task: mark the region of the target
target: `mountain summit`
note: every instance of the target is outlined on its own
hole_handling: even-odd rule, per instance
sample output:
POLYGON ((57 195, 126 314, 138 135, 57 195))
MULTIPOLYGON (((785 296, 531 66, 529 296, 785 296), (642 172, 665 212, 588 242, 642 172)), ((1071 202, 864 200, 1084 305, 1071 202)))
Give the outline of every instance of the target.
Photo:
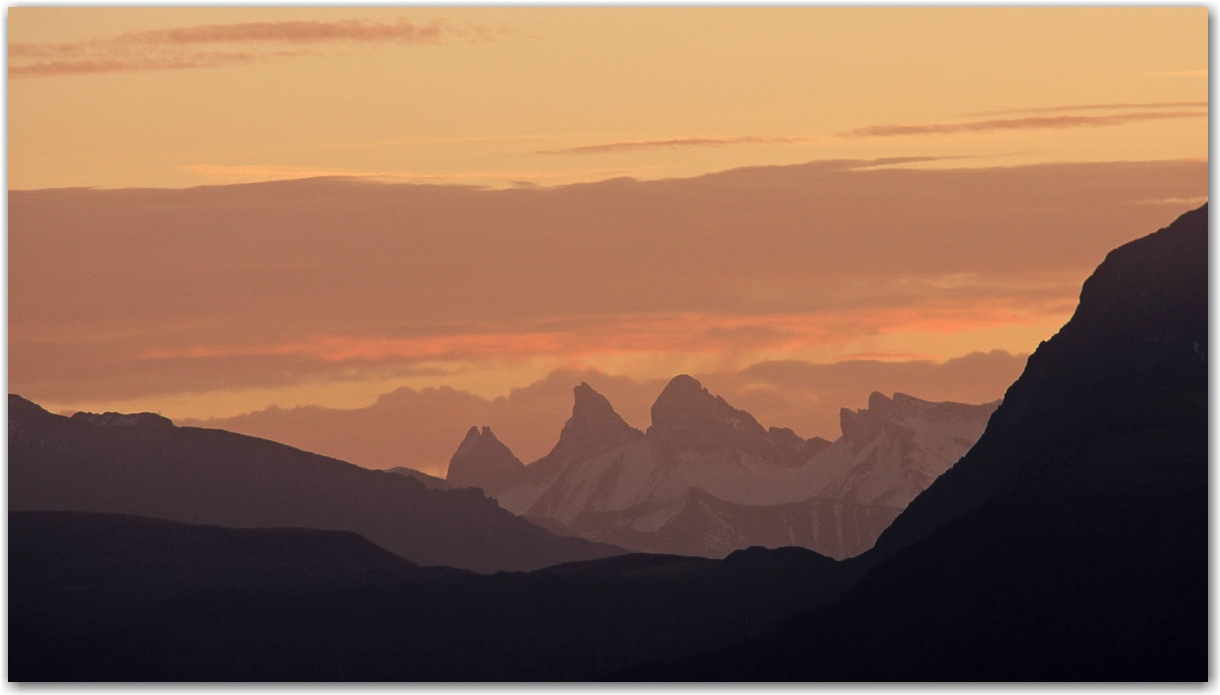
POLYGON ((480 432, 478 427, 472 427, 450 461, 446 480, 456 487, 480 487, 489 495, 494 495, 520 482, 525 470, 524 464, 492 432, 490 427, 484 426, 480 432))
POLYGON ((591 458, 644 436, 642 432, 626 423, 613 408, 609 401, 585 382, 581 382, 574 390, 574 403, 571 417, 565 423, 557 443, 551 452, 531 465, 531 478, 558 472, 567 464, 580 460, 591 458))
POLYGON ((787 428, 772 428, 769 432, 748 412, 734 408, 721 397, 712 395, 700 382, 688 375, 679 375, 672 378, 651 408, 652 423, 646 434, 659 451, 666 456, 676 456, 689 451, 701 454, 727 449, 751 454, 788 465, 799 465, 805 450, 805 441, 787 428))

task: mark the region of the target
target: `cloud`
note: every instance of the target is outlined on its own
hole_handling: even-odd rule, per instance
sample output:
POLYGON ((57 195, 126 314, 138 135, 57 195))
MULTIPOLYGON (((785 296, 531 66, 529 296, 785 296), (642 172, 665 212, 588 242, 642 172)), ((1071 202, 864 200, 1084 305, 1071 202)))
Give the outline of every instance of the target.
POLYGON ((821 138, 802 136, 751 136, 728 137, 697 137, 657 140, 630 141, 581 146, 552 150, 539 150, 534 154, 553 155, 578 154, 597 154, 618 152, 695 147, 722 147, 741 144, 791 144, 817 141, 821 138))
POLYGON ((1091 104, 1015 109, 997 111, 968 113, 963 115, 970 116, 986 116, 1031 113, 1047 113, 1081 111, 1098 110, 1116 110, 1174 108, 1208 108, 1208 101, 1183 101, 1181 102, 1152 102, 1091 104))
POLYGON ((1174 71, 1152 72, 1146 73, 1142 73, 1147 76, 1178 76, 1201 77, 1208 77, 1208 69, 1202 69, 1200 70, 1174 71))
POLYGON ((980 132, 1000 130, 1057 129, 1116 126, 1139 121, 1207 117, 1207 111, 1145 111, 1097 116, 1070 115, 987 120, 944 124, 898 125, 877 125, 838 133, 837 137, 849 139, 873 137, 931 134, 951 134, 965 132, 980 132))
MULTIPOLYGON (((837 133, 835 137, 853 139, 857 138, 923 134, 945 134, 1001 130, 1042 129, 1056 129, 1115 126, 1137 121, 1205 117, 1206 111, 1182 111, 1183 108, 1207 108, 1207 101, 1090 104, 1005 110, 965 114, 969 116, 987 116, 1015 114, 1064 113, 1058 116, 1033 116, 1022 118, 992 119, 959 123, 904 125, 877 125, 837 133), (1126 111, 1122 113, 1102 115, 1083 115, 1070 113, 1078 111, 1126 111), (1133 111, 1131 109, 1179 109, 1133 111)), ((764 136, 748 135, 727 137, 699 137, 615 142, 535 151, 539 155, 587 155, 663 149, 721 147, 745 144, 795 144, 827 141, 824 136, 764 136)), ((946 159, 951 157, 895 157, 888 160, 876 160, 874 166, 946 159)))
POLYGON ((206 179, 228 183, 330 177, 398 180, 402 181, 453 180, 461 177, 438 174, 421 174, 399 171, 362 171, 322 167, 279 165, 215 165, 200 164, 178 166, 178 168, 206 179))
POLYGON ((574 358, 604 354, 653 352, 696 353, 720 353, 789 348, 806 344, 844 342, 862 336, 908 331, 953 332, 1067 314, 1073 309, 1077 282, 1058 286, 1059 294, 1036 300, 1029 288, 1011 288, 1020 298, 990 298, 969 293, 963 300, 926 298, 919 306, 854 309, 794 315, 726 316, 703 313, 675 313, 629 316, 604 316, 574 321, 550 331, 524 329, 491 333, 472 331, 450 335, 410 337, 341 335, 321 335, 298 341, 196 345, 173 349, 155 348, 137 355, 140 360, 202 360, 237 357, 299 358, 309 363, 382 363, 388 361, 474 361, 544 355, 574 358))
POLYGON ((201 68, 253 63, 316 54, 316 50, 288 50, 267 48, 271 46, 314 46, 356 44, 438 45, 446 37, 461 36, 474 40, 489 40, 492 34, 482 27, 458 28, 440 20, 424 24, 413 23, 402 19, 384 22, 351 19, 334 21, 288 21, 201 25, 125 33, 110 38, 64 43, 14 43, 9 46, 9 78, 155 70, 201 68), (198 47, 240 45, 242 50, 203 49, 198 47))
POLYGON ((9 67, 9 78, 30 77, 45 77, 61 75, 159 70, 204 68, 265 62, 274 58, 299 57, 308 53, 300 51, 255 52, 194 52, 174 56, 141 57, 137 56, 79 60, 49 61, 9 67))
POLYGON ((311 166, 253 164, 249 165, 227 165, 195 164, 176 167, 206 181, 225 184, 262 182, 316 178, 362 179, 373 181, 408 183, 433 183, 462 184, 474 180, 498 179, 519 188, 540 188, 541 184, 526 179, 548 180, 561 179, 575 175, 608 177, 632 174, 645 175, 657 167, 544 170, 486 170, 443 174, 385 170, 358 170, 311 166))
POLYGON ((403 184, 332 178, 176 189, 10 191, 8 211, 9 382, 12 391, 52 405, 260 391, 240 412, 264 408, 279 393, 313 384, 357 384, 369 394, 419 368, 478 364, 497 374, 524 364, 595 366, 620 374, 655 375, 674 369, 727 369, 781 356, 828 361, 852 353, 903 352, 942 356, 1025 343, 948 343, 954 335, 996 335, 1007 326, 1052 326, 1074 306, 1080 283, 1111 248, 1163 226, 1193 204, 1135 204, 1139 201, 1191 200, 1208 194, 1207 161, 1062 164, 974 169, 936 169, 865 166, 855 160, 741 169, 691 178, 644 181, 624 179, 535 190, 403 184), (934 349, 901 335, 942 336, 934 349))
POLYGON ((400 19, 389 22, 377 22, 350 19, 327 22, 306 20, 203 25, 126 33, 112 39, 117 43, 177 45, 207 43, 262 42, 293 43, 357 42, 438 43, 445 34, 458 31, 448 28, 441 20, 422 25, 400 19))
POLYGON ((1186 198, 1176 197, 1133 201, 1135 205, 1164 205, 1197 207, 1208 201, 1208 196, 1196 196, 1186 198))

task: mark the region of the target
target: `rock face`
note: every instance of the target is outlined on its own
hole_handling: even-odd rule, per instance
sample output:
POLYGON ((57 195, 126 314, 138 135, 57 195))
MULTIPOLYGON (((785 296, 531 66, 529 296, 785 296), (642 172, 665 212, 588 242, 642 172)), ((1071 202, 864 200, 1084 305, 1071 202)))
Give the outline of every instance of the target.
MULTIPOLYGON (((979 406, 927 402, 902 394, 872 394, 868 409, 843 414, 844 436, 833 444, 817 437, 806 441, 788 429, 764 428, 750 415, 712 394, 691 376, 678 375, 667 385, 652 408, 653 422, 645 434, 623 422, 606 399, 584 383, 576 387, 573 411, 552 453, 524 467, 516 485, 503 486, 491 476, 466 480, 490 492, 503 507, 555 531, 616 544, 633 550, 718 557, 752 545, 772 547, 799 545, 839 559, 866 551, 905 505, 967 450, 981 432, 995 404, 979 406)), ((455 462, 474 446, 474 430, 455 456, 455 462)), ((485 463, 462 470, 492 470, 485 463)))
POLYGON ((673 378, 659 396, 651 410, 652 423, 647 432, 649 440, 661 455, 672 458, 688 452, 708 454, 724 450, 732 450, 783 465, 800 465, 820 443, 830 444, 819 438, 814 438, 811 445, 787 428, 764 428, 747 412, 734 408, 721 397, 714 396, 695 379, 687 375, 680 375, 673 378))
POLYGON ((80 415, 70 418, 52 414, 24 398, 9 394, 9 509, 104 512, 138 515, 189 523, 252 527, 303 527, 356 532, 394 553, 422 565, 445 565, 483 572, 532 569, 563 562, 621 554, 621 549, 576 538, 559 537, 506 511, 475 489, 431 490, 414 477, 367 469, 265 440, 218 430, 176 426, 156 415, 80 415))
POLYGON ((891 399, 875 391, 870 395, 868 408, 853 412, 843 408, 840 414, 842 436, 822 460, 824 467, 834 466, 837 454, 850 463, 837 482, 826 486, 825 496, 847 501, 903 508, 967 452, 978 438, 999 401, 979 406, 949 402, 931 403, 897 392, 891 399))
POLYGON ((608 400, 582 381, 574 390, 574 404, 571 418, 566 422, 556 445, 552 451, 531 465, 531 480, 559 471, 575 462, 595 457, 615 448, 636 440, 644 436, 640 431, 629 426, 614 410, 608 400))

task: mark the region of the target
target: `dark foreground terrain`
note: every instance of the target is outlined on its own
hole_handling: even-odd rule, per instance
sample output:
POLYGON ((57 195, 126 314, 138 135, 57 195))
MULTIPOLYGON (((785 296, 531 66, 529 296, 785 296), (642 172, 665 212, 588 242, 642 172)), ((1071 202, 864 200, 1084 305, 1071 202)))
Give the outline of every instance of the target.
MULTIPOLYGON (((1158 232, 1114 250, 1085 284, 1073 319, 1034 353, 972 450, 911 503, 870 551, 842 563, 799 549, 737 551, 724 560, 634 554, 491 575, 408 563, 349 532, 204 527, 119 515, 29 511, 10 513, 10 680, 1099 680, 1204 681, 1208 679, 1207 206, 1158 232)), ((10 506, 34 468, 14 442, 10 413, 10 506)), ((126 483, 83 466, 73 469, 120 497, 126 483)), ((21 444, 57 456, 65 445, 44 437, 21 444)))
POLYGON ((724 560, 639 554, 561 565, 532 572, 505 572, 489 575, 447 568, 415 566, 350 533, 292 529, 224 529, 120 515, 60 512, 10 512, 10 679, 18 681, 341 680, 497 680, 586 679, 663 654, 692 654, 700 649, 723 646, 777 624, 781 618, 824 601, 836 591, 834 561, 801 548, 740 550, 724 560))
POLYGON ((505 510, 477 489, 433 490, 417 478, 385 471, 376 471, 267 440, 214 429, 179 427, 157 414, 78 413, 70 418, 50 413, 20 396, 9 394, 9 509, 124 513, 192 523, 242 527, 304 527, 352 531, 401 556, 423 565, 442 565, 486 572, 536 569, 554 564, 622 554, 627 551, 612 545, 559 536, 505 510))

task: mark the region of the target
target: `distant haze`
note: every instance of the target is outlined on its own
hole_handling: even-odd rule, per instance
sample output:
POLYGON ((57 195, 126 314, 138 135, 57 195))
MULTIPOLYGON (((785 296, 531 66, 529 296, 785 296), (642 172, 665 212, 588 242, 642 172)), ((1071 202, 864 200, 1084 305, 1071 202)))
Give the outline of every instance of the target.
MULTIPOLYGON (((550 451, 572 409, 574 386, 584 380, 605 395, 628 423, 642 430, 650 424, 649 409, 666 383, 665 379, 637 382, 628 377, 611 377, 595 371, 559 370, 540 381, 492 400, 444 387, 418 391, 405 387, 383 396, 367 408, 345 410, 310 406, 287 409, 272 408, 236 417, 205 420, 179 420, 178 424, 219 428, 267 438, 378 469, 406 465, 443 477, 450 459, 470 425, 487 425, 526 463, 535 460, 550 451)), ((821 436, 832 441, 839 437, 839 410, 865 408, 868 392, 860 390, 867 383, 886 393, 901 392, 922 394, 937 399, 978 404, 999 398, 1024 367, 1024 358, 997 351, 987 354, 977 353, 943 363, 917 362, 845 361, 827 366, 795 361, 761 363, 740 371, 699 376, 711 391, 752 414, 765 426, 788 426, 804 437, 821 436)))

